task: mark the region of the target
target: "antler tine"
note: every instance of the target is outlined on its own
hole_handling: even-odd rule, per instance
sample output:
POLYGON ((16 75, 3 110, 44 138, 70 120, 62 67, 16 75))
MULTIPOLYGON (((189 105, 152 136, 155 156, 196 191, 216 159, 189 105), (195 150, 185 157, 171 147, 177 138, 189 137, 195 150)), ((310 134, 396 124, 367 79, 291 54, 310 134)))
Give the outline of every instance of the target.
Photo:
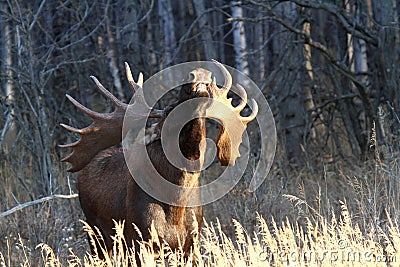
POLYGON ((132 90, 135 95, 137 88, 138 87, 142 88, 143 86, 143 75, 140 71, 139 75, 138 80, 136 83, 133 78, 133 76, 129 65, 126 61, 125 64, 125 66, 127 79, 132 90))
MULTIPOLYGON (((72 151, 70 154, 60 160, 62 162, 68 162, 68 160, 72 157, 74 153, 72 151)), ((63 148, 63 145, 60 145, 58 146, 63 148)), ((70 166, 67 170, 69 171, 71 168, 70 166)), ((65 147, 68 148, 68 146, 65 147)))
MULTIPOLYGON (((58 147, 63 148, 68 148, 77 146, 80 142, 80 140, 77 140, 76 142, 65 144, 58 144, 58 147)), ((66 157, 62 159, 62 161, 66 161, 64 159, 68 157, 66 157)), ((65 127, 62 123, 61 126, 63 126, 65 129, 65 127)), ((68 126, 67 124, 66 126, 68 126)))
POLYGON ((84 106, 72 97, 70 95, 66 94, 66 96, 70 102, 80 110, 86 114, 93 119, 96 118, 100 118, 105 117, 100 113, 96 112, 84 106))
POLYGON ((258 105, 256 101, 254 100, 256 99, 251 99, 252 101, 252 113, 248 116, 246 117, 242 117, 241 115, 241 121, 246 124, 253 120, 257 115, 258 113, 258 105))
MULTIPOLYGON (((239 94, 241 98, 241 100, 240 104, 233 108, 235 112, 236 112, 240 113, 246 105, 247 101, 247 94, 244 88, 239 84, 237 84, 237 88, 239 89, 239 94)), ((253 99, 251 99, 252 103, 252 112, 249 116, 245 117, 240 116, 241 120, 243 123, 247 123, 251 121, 257 116, 258 112, 258 106, 257 102, 253 99)))
POLYGON ((231 75, 224 65, 217 61, 213 59, 212 60, 217 66, 221 71, 223 75, 225 80, 222 89, 221 95, 227 95, 230 89, 231 89, 232 83, 232 77, 231 75))
POLYGON ((69 131, 80 134, 84 133, 84 130, 82 129, 75 128, 71 126, 61 123, 60 124, 61 126, 69 131))
POLYGON ((90 77, 96 84, 98 88, 103 94, 104 96, 113 102, 115 106, 120 107, 121 107, 127 104, 125 104, 119 100, 104 87, 98 80, 95 76, 90 76, 90 77))
MULTIPOLYGON (((69 95, 66 96, 77 108, 93 119, 92 123, 84 129, 78 129, 65 124, 60 125, 67 130, 80 135, 79 140, 73 143, 62 145, 59 147, 66 148, 72 148, 72 152, 62 160, 71 163, 70 173, 82 170, 95 156, 100 151, 120 143, 123 137, 122 129, 125 116, 128 109, 128 105, 119 100, 104 87, 95 76, 90 76, 96 84, 98 88, 104 96, 114 103, 114 111, 107 113, 98 113, 84 106, 69 95)), ((128 115, 133 116, 133 122, 138 122, 149 117, 157 118, 161 118, 165 117, 165 110, 153 110, 147 105, 143 95, 143 90, 138 90, 134 96, 136 108, 134 113, 128 115)), ((134 80, 129 65, 125 62, 126 70, 126 75, 130 85, 133 90, 140 89, 143 85, 143 74, 139 75, 137 83, 134 80)))
POLYGON ((141 72, 140 71, 137 84, 141 87, 143 87, 143 73, 141 72))
POLYGON ((251 99, 252 105, 251 103, 252 109, 252 113, 248 116, 244 117, 240 115, 240 113, 246 105, 247 103, 247 94, 244 88, 239 84, 236 85, 239 90, 239 95, 241 98, 241 102, 237 106, 233 108, 233 111, 237 113, 242 123, 246 124, 253 120, 257 115, 258 113, 258 105, 255 99, 251 99))
POLYGON ((247 100, 247 94, 243 87, 239 84, 237 84, 237 88, 239 89, 239 95, 241 99, 240 103, 235 107, 233 109, 234 111, 238 111, 239 112, 246 106, 247 100))
MULTIPOLYGON (((125 61, 125 66, 127 79, 134 94, 135 102, 136 103, 140 102, 139 106, 140 105, 147 107, 145 108, 151 109, 146 102, 144 98, 143 91, 144 90, 137 91, 138 88, 143 88, 143 74, 141 71, 139 74, 138 81, 136 82, 134 81, 132 73, 129 64, 125 61)), ((165 110, 152 109, 148 115, 148 117, 153 118, 164 118, 165 116, 165 110)))

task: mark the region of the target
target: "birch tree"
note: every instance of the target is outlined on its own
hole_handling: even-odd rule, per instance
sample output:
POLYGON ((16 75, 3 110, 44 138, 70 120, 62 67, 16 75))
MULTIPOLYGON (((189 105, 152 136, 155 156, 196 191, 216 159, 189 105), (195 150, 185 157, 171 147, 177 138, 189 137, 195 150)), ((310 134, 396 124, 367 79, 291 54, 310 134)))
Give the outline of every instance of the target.
POLYGON ((11 69, 12 63, 12 36, 10 22, 4 15, 8 13, 7 11, 7 7, 4 3, 0 3, 0 10, 3 12, 0 14, 1 36, 1 56, 2 60, 1 69, 2 75, 3 77, 1 86, 3 95, 5 96, 6 104, 8 106, 8 110, 5 113, 5 122, 3 127, 0 133, 0 148, 3 148, 7 152, 9 147, 13 144, 17 130, 14 122, 15 116, 15 109, 13 106, 15 105, 13 87, 12 78, 13 74, 11 69))
MULTIPOLYGON (((247 52, 246 39, 245 29, 244 26, 244 22, 239 20, 234 20, 232 24, 233 32, 233 43, 235 54, 235 67, 240 71, 249 76, 249 69, 246 52, 247 52)), ((243 18, 243 10, 241 4, 241 2, 237 1, 233 1, 231 8, 233 18, 243 18)))
POLYGON ((106 26, 108 44, 107 51, 107 55, 109 62, 108 62, 110 72, 113 79, 113 83, 115 88, 117 92, 118 97, 121 101, 126 102, 122 87, 122 84, 120 79, 119 70, 119 66, 117 58, 118 58, 117 47, 116 47, 114 34, 115 34, 111 29, 109 23, 109 19, 107 19, 106 26))

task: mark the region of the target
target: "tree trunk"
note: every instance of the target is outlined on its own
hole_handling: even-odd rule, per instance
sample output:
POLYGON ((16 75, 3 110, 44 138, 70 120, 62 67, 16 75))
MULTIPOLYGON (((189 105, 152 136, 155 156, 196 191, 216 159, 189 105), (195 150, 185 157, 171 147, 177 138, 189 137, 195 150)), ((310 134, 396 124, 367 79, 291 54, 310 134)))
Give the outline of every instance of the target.
MULTIPOLYGON (((128 61, 133 69, 137 69, 142 66, 144 61, 146 61, 140 50, 140 44, 144 42, 145 38, 141 40, 139 37, 138 12, 139 6, 137 1, 133 1, 125 0, 123 3, 123 8, 122 10, 124 15, 121 21, 121 26, 116 28, 121 28, 121 41, 122 48, 118 50, 122 53, 122 57, 120 62, 128 61)), ((115 17, 118 18, 118 14, 115 14, 115 17)))
MULTIPOLYGON (((282 133, 283 144, 287 159, 293 164, 298 165, 303 164, 305 159, 302 149, 304 142, 305 115, 304 102, 302 87, 304 71, 302 65, 304 61, 303 46, 300 37, 288 32, 284 32, 282 26, 280 36, 276 42, 274 48, 279 50, 284 49, 285 53, 282 61, 279 65, 282 70, 278 71, 276 86, 276 95, 278 96, 279 122, 282 133), (276 44, 284 44, 284 46, 278 45, 276 44)), ((292 3, 282 3, 276 7, 278 13, 283 14, 291 19, 296 20, 298 14, 292 3)), ((298 27, 302 25, 295 25, 298 27)))
MULTIPOLYGON (((255 30, 255 45, 254 50, 256 50, 257 51, 255 55, 256 68, 253 69, 258 73, 256 73, 256 77, 260 84, 264 80, 265 76, 265 56, 264 39, 264 26, 262 23, 258 23, 253 27, 255 27, 254 32, 255 30)), ((260 12, 257 16, 259 19, 262 15, 260 12)))
MULTIPOLYGON (((314 101, 314 97, 312 91, 315 83, 314 80, 314 75, 312 61, 312 51, 310 45, 304 43, 303 50, 304 61, 302 76, 303 74, 303 82, 304 106, 307 113, 307 118, 306 133, 307 135, 305 139, 306 143, 304 144, 306 145, 311 141, 315 143, 314 147, 312 147, 315 151, 315 147, 317 147, 322 148, 326 147, 327 133, 326 128, 324 124, 324 117, 323 113, 316 110, 316 106, 314 101)), ((326 162, 332 162, 332 155, 324 149, 320 149, 317 153, 321 153, 317 156, 322 156, 326 162)), ((311 23, 307 21, 303 25, 303 30, 307 35, 311 36, 311 23)), ((308 17, 311 17, 311 12, 306 11, 308 17)), ((305 146, 306 150, 309 146, 305 146)))
MULTIPOLYGON (((369 47, 369 65, 374 78, 372 82, 375 93, 375 97, 374 108, 376 113, 380 104, 388 107, 390 121, 395 122, 390 125, 391 130, 396 136, 400 136, 400 128, 397 120, 400 116, 400 94, 399 75, 398 71, 400 67, 399 35, 397 13, 397 8, 396 1, 390 0, 385 0, 378 3, 372 1, 371 9, 373 13, 374 18, 380 27, 378 32, 380 40, 380 45, 376 51, 376 47, 369 47)), ((383 132, 381 137, 377 131, 378 141, 385 141, 380 138, 386 135, 383 132)), ((383 125, 378 125, 379 122, 377 121, 378 130, 383 129, 383 125)))
POLYGON ((203 0, 195 0, 197 1, 193 1, 193 3, 197 18, 198 17, 200 17, 198 25, 199 25, 199 31, 201 31, 202 41, 203 46, 204 48, 205 60, 209 60, 217 58, 216 57, 216 53, 214 48, 213 41, 211 33, 211 28, 209 24, 208 14, 205 14, 205 5, 203 0))
POLYGON ((146 33, 147 55, 147 61, 146 65, 150 65, 148 67, 150 73, 151 73, 150 70, 158 69, 157 68, 158 64, 157 59, 156 52, 155 54, 156 49, 154 40, 153 35, 154 30, 153 29, 152 23, 150 19, 151 18, 147 18, 147 29, 146 33))
MULTIPOLYGON (((226 62, 225 57, 225 53, 224 38, 225 34, 223 28, 224 27, 217 27, 224 24, 224 19, 223 15, 219 12, 213 12, 212 15, 213 15, 214 27, 213 27, 216 32, 216 35, 215 33, 213 37, 217 39, 213 41, 216 42, 216 41, 220 42, 220 43, 216 45, 216 52, 217 54, 215 59, 221 62, 226 62)), ((214 0, 216 1, 212 1, 212 7, 215 8, 219 7, 221 3, 220 4, 220 0, 214 0)))
POLYGON ((115 42, 114 33, 111 29, 109 23, 109 19, 107 19, 106 25, 108 44, 107 52, 107 56, 109 61, 108 63, 110 72, 113 79, 113 83, 115 88, 117 92, 117 96, 121 101, 126 102, 120 78, 119 71, 117 56, 116 46, 115 42))
MULTIPOLYGON (((246 75, 249 75, 249 70, 246 51, 247 51, 246 42, 246 38, 244 26, 244 21, 234 21, 232 26, 233 28, 233 38, 235 54, 235 67, 246 75)), ((243 11, 241 5, 240 7, 240 2, 234 1, 231 8, 232 12, 232 18, 243 18, 243 11)))
POLYGON ((173 63, 174 59, 174 52, 176 47, 176 43, 174 23, 172 8, 170 0, 159 0, 158 2, 159 20, 160 30, 163 36, 164 40, 164 52, 165 58, 164 67, 168 66, 173 63))
MULTIPOLYGON (((17 128, 14 122, 15 113, 14 102, 15 102, 13 88, 12 78, 13 74, 12 69, 12 35, 9 22, 6 18, 0 15, 1 33, 1 57, 2 59, 1 72, 4 73, 7 78, 3 79, 1 86, 3 95, 7 98, 7 104, 10 108, 8 112, 3 115, 6 115, 5 123, 0 133, 0 148, 3 148, 6 153, 15 141, 17 128)), ((0 3, 0 9, 4 15, 8 13, 6 4, 0 3)))

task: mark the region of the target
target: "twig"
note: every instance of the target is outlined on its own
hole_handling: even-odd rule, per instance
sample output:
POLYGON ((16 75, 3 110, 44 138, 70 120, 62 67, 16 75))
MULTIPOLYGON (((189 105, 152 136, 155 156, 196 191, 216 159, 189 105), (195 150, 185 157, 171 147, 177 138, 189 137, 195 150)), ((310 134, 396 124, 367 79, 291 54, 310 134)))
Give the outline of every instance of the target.
POLYGON ((31 29, 33 28, 35 24, 38 19, 39 15, 41 12, 46 2, 46 0, 43 0, 40 5, 34 17, 34 18, 29 27, 29 30, 33 30, 31 29))
POLYGON ((154 2, 156 1, 152 0, 148 11, 147 12, 141 19, 139 19, 137 23, 139 24, 146 20, 148 16, 149 16, 152 11, 154 7, 154 2))
POLYGON ((53 195, 45 197, 18 205, 4 212, 0 213, 0 219, 6 216, 23 209, 27 207, 42 203, 50 200, 57 199, 70 199, 78 197, 78 194, 67 195, 63 195, 55 194, 57 195, 53 195))
POLYGON ((6 121, 2 130, 0 134, 0 148, 2 147, 2 143, 5 137, 5 136, 10 124, 11 124, 11 112, 7 115, 6 120, 6 121))

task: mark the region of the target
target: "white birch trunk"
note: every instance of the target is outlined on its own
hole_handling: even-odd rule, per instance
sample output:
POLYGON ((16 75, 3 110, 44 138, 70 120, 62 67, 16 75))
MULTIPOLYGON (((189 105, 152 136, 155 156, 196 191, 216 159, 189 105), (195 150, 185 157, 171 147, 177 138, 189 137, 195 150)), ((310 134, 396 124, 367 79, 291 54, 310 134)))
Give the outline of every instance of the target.
MULTIPOLYGON (((236 68, 240 71, 249 76, 249 70, 247 58, 246 53, 246 38, 243 21, 233 21, 233 38, 234 42, 235 58, 236 68)), ((239 4, 241 3, 234 1, 231 9, 233 18, 243 18, 243 9, 239 4)))
POLYGON ((117 92, 118 97, 121 101, 125 102, 125 99, 119 74, 119 70, 117 65, 117 57, 115 49, 115 39, 109 25, 108 21, 106 26, 107 30, 107 36, 109 45, 108 46, 107 56, 109 60, 109 67, 113 80, 114 86, 117 92))
MULTIPOLYGON (((12 63, 12 54, 11 47, 12 47, 10 26, 6 18, 0 15, 1 27, 1 36, 2 40, 1 44, 2 54, 1 53, 2 61, 2 65, 1 67, 2 73, 6 74, 6 78, 1 84, 3 93, 7 98, 7 102, 11 107, 10 111, 7 115, 5 123, 0 133, 0 147, 3 147, 4 151, 8 151, 9 147, 13 145, 16 137, 16 126, 13 120, 15 114, 15 110, 12 106, 13 106, 14 98, 13 85, 11 79, 13 73, 11 69, 12 63)), ((0 10, 5 11, 2 13, 7 14, 6 10, 3 10, 7 7, 2 3, 0 3, 0 10)))

